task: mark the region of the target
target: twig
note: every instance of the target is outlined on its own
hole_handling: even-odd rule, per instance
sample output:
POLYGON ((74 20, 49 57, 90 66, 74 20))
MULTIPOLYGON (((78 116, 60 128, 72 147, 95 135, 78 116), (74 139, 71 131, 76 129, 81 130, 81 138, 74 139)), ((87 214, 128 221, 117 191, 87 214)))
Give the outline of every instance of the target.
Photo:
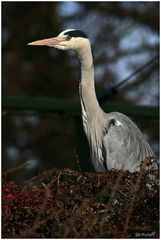
MULTIPOLYGON (((38 223, 41 217, 41 215, 38 215, 33 223, 33 226, 32 227, 28 229, 26 227, 25 232, 24 230, 21 234, 21 238, 25 238, 33 235, 34 233, 34 229, 35 231, 38 226, 39 228, 39 224, 38 223)), ((48 186, 51 184, 45 185, 43 182, 42 184, 45 188, 44 196, 44 200, 43 203, 41 207, 41 211, 45 210, 46 207, 48 202, 51 195, 50 187, 48 186)))
POLYGON ((30 161, 32 160, 28 160, 28 161, 19 165, 9 169, 5 170, 2 174, 3 176, 9 173, 11 173, 19 170, 25 167, 32 162, 30 161))
POLYGON ((139 175, 136 182, 133 195, 131 200, 128 213, 125 223, 123 231, 123 235, 124 237, 127 233, 129 223, 131 216, 131 212, 132 214, 133 207, 135 200, 137 191, 141 180, 144 173, 145 167, 147 164, 147 159, 146 159, 144 160, 143 161, 143 162, 140 167, 140 170, 139 175))
MULTIPOLYGON (((74 229, 74 224, 77 217, 78 216, 80 216, 81 211, 87 208, 87 206, 91 203, 91 199, 85 198, 84 198, 81 203, 80 206, 70 218, 66 224, 66 227, 63 228, 65 229, 63 237, 65 237, 65 239, 68 235, 72 227, 72 231, 73 229, 75 233, 77 232, 76 229, 74 229)), ((78 233, 77 234, 77 236, 79 236, 78 233)))
POLYGON ((76 161, 78 165, 79 171, 80 172, 82 172, 80 165, 80 163, 77 152, 76 151, 75 149, 74 152, 76 157, 76 161))
POLYGON ((106 218, 106 215, 111 205, 117 190, 119 186, 120 181, 122 177, 124 174, 124 173, 123 169, 121 169, 117 178, 116 183, 114 186, 113 190, 110 195, 110 197, 108 203, 107 202, 105 209, 106 207, 106 212, 103 214, 102 219, 100 223, 100 226, 99 227, 101 232, 102 232, 104 223, 106 218))

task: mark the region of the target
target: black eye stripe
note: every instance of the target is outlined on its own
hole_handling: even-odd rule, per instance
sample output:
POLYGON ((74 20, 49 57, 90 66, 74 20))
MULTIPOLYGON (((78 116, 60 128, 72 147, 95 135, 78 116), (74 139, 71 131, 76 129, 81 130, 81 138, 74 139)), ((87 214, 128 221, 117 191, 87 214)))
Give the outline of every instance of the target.
POLYGON ((69 31, 65 33, 64 34, 64 35, 68 35, 70 37, 79 37, 88 38, 86 34, 83 32, 79 30, 72 30, 74 31, 69 31))

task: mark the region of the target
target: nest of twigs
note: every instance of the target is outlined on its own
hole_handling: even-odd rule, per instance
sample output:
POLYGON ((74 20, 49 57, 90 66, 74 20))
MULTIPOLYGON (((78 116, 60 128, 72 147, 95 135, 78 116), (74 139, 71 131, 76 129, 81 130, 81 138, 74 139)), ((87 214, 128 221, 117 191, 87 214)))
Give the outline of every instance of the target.
POLYGON ((148 172, 142 171, 138 173, 134 173, 119 171, 110 171, 106 173, 96 173, 78 172, 65 169, 66 170, 51 169, 38 176, 31 179, 21 184, 17 185, 15 181, 3 179, 2 187, 2 197, 3 203, 2 212, 3 216, 2 227, 2 237, 7 238, 102 238, 159 238, 159 188, 158 184, 159 174, 158 170, 153 172, 154 178, 149 177, 148 172))

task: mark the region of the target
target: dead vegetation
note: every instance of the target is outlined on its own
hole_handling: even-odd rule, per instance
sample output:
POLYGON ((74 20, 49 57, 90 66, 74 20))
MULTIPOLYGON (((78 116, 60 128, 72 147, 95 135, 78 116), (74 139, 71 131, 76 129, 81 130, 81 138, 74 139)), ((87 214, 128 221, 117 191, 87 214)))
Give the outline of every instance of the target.
POLYGON ((159 174, 158 170, 153 172, 155 176, 155 180, 150 178, 148 172, 132 173, 120 171, 110 171, 106 173, 84 173, 73 171, 66 169, 65 170, 51 169, 38 176, 31 179, 19 185, 14 181, 4 177, 2 183, 2 216, 2 237, 7 238, 102 238, 159 238, 159 187, 157 182, 159 178, 159 174))

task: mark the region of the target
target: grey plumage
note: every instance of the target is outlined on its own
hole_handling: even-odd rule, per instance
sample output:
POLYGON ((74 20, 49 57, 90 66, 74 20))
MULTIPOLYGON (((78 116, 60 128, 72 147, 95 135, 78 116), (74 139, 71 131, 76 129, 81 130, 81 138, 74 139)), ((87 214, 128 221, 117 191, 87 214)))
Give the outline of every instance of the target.
POLYGON ((82 117, 84 129, 89 143, 93 165, 96 171, 106 171, 112 169, 121 169, 128 170, 132 172, 139 171, 141 162, 147 157, 155 159, 154 153, 141 132, 131 119, 119 112, 105 113, 100 107, 96 97, 94 82, 94 71, 93 60, 90 42, 86 34, 78 30, 72 29, 68 29, 59 34, 58 37, 36 41, 29 44, 30 45, 44 45, 51 46, 63 50, 71 49, 77 52, 81 65, 81 80, 79 84, 79 91, 82 110, 82 117))

